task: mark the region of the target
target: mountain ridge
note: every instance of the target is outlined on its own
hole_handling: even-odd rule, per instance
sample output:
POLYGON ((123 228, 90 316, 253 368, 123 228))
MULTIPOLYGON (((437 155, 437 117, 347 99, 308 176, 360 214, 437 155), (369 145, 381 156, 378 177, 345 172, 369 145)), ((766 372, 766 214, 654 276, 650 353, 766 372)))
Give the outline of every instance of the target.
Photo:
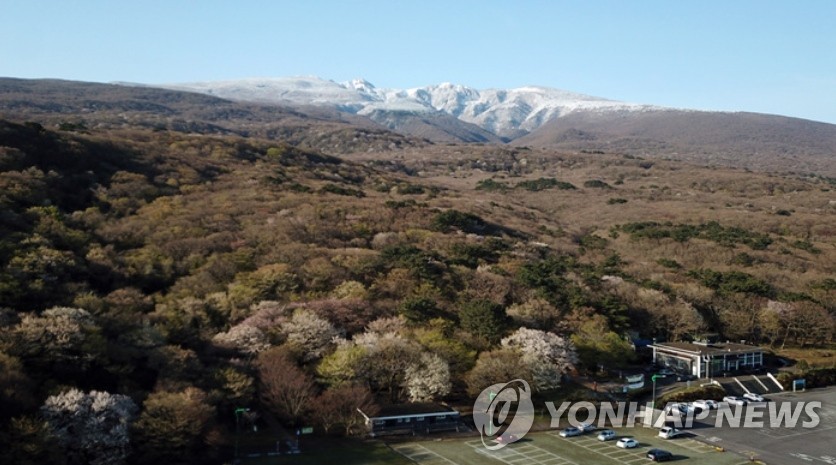
POLYGON ((232 100, 279 104, 332 106, 343 111, 364 115, 382 111, 412 112, 433 114, 440 111, 453 116, 466 123, 474 124, 508 140, 533 131, 557 117, 577 111, 643 111, 663 108, 656 106, 623 102, 541 86, 527 86, 511 89, 477 89, 462 85, 447 83, 404 89, 378 88, 365 79, 356 79, 341 83, 316 77, 302 76, 283 78, 248 78, 237 80, 215 81, 162 85, 158 87, 170 89, 198 92, 232 100))
POLYGON ((679 159, 702 165, 730 166, 755 170, 806 173, 836 178, 836 125, 795 118, 754 113, 683 110, 620 102, 531 86, 512 91, 480 91, 449 83, 397 92, 378 89, 364 79, 341 84, 316 78, 280 78, 272 81, 291 81, 292 87, 284 87, 281 94, 261 80, 229 83, 240 94, 246 91, 248 100, 233 101, 215 89, 173 89, 141 84, 103 84, 50 79, 36 80, 0 78, 0 116, 19 121, 39 121, 57 126, 65 123, 93 128, 138 126, 204 134, 235 134, 246 137, 266 137, 329 154, 340 155, 395 151, 432 144, 480 143, 551 150, 594 153, 603 152, 653 159, 679 159), (546 107, 546 99, 563 102, 563 106, 546 107), (489 123, 506 125, 507 133, 498 130, 489 123))

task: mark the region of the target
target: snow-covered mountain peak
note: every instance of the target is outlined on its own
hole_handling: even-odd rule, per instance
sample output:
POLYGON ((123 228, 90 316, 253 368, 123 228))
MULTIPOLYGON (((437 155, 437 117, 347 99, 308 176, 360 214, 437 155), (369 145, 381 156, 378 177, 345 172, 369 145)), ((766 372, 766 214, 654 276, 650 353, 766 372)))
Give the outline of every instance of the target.
POLYGON ((372 94, 376 92, 376 87, 370 82, 364 79, 360 78, 356 78, 343 84, 343 86, 349 89, 353 89, 362 93, 372 94))
POLYGON ((200 92, 234 100, 284 104, 329 106, 345 111, 366 115, 378 115, 382 112, 446 113, 468 123, 475 124, 500 136, 517 136, 521 133, 529 132, 552 120, 576 111, 608 112, 613 111, 641 111, 657 107, 625 103, 542 86, 528 86, 512 89, 492 89, 480 90, 449 82, 411 89, 385 89, 376 87, 370 82, 361 78, 342 83, 311 76, 300 77, 256 78, 227 81, 180 84, 162 87, 200 92))

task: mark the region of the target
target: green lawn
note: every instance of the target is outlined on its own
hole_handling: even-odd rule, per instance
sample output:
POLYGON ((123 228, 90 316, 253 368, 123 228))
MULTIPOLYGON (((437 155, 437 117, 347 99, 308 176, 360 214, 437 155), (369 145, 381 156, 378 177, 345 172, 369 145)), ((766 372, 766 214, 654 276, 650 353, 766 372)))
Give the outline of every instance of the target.
MULTIPOLYGON (((301 453, 296 455, 286 455, 252 458, 243 457, 241 461, 242 465, 318 465, 332 463, 351 465, 409 465, 414 463, 391 449, 383 442, 376 440, 345 439, 339 438, 327 438, 312 436, 302 436, 300 444, 301 453)), ((246 454, 248 450, 242 443, 242 454, 246 454)))

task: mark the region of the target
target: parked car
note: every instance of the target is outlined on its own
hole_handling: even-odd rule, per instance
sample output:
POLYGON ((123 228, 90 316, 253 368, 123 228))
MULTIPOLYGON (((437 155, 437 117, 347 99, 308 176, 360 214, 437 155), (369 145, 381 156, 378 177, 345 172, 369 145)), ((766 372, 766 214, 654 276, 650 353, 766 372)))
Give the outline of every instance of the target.
POLYGON ((698 408, 704 410, 717 409, 719 406, 717 402, 713 400, 697 400, 692 403, 694 408, 698 408))
POLYGON ((670 376, 675 374, 675 373, 672 369, 665 367, 666 368, 661 368, 657 373, 657 374, 665 376, 670 376))
POLYGON ((742 396, 747 400, 753 402, 765 402, 765 398, 762 396, 758 394, 754 393, 747 393, 742 396))
POLYGON ((600 441, 607 441, 612 440, 616 438, 616 434, 613 430, 607 429, 602 431, 597 435, 597 439, 600 441))
POLYGON ((515 442, 519 439, 516 435, 508 433, 504 433, 496 438, 495 439, 494 441, 501 444, 509 444, 515 442))
POLYGON ((696 411, 692 404, 685 403, 672 403, 665 406, 664 413, 669 414, 686 415, 690 413, 696 411))
POLYGON ((569 437, 578 436, 582 434, 582 432, 580 429, 573 427, 567 427, 559 432, 559 436, 564 437, 564 438, 569 437))
POLYGON ((653 449, 649 450, 646 455, 647 458, 655 462, 669 461, 673 458, 673 454, 670 452, 665 450, 659 449, 653 449))
POLYGON ((595 425, 587 423, 583 423, 579 425, 578 429, 580 429, 581 433, 585 433, 594 431, 597 429, 595 425))
POLYGON ((684 432, 672 427, 666 427, 661 428, 658 434, 659 437, 666 439, 671 439, 684 434, 684 432))
POLYGON ((628 449, 631 448, 635 448, 639 446, 639 442, 636 440, 632 438, 621 438, 616 442, 616 446, 622 448, 628 449))
POLYGON ((741 397, 733 396, 726 396, 723 398, 723 402, 725 402, 729 404, 738 405, 746 405, 747 403, 747 399, 741 397))
POLYGON ((697 379, 695 375, 688 373, 678 373, 676 376, 676 380, 681 382, 684 381, 691 381, 697 379))

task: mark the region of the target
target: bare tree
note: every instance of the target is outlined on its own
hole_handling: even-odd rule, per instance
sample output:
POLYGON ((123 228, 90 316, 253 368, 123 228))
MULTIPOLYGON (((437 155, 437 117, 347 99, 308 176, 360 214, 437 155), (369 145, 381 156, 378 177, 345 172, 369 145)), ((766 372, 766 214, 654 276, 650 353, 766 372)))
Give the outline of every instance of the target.
POLYGON ((372 394, 367 387, 359 385, 343 385, 326 390, 314 402, 312 413, 312 417, 323 429, 326 434, 335 426, 342 426, 346 435, 352 435, 363 420, 358 412, 358 408, 368 415, 374 415, 380 409, 374 402, 372 394))
POLYGON ((274 412, 285 419, 296 421, 302 417, 316 393, 314 381, 304 372, 280 349, 272 349, 259 354, 257 361, 257 366, 261 383, 261 397, 274 412))

